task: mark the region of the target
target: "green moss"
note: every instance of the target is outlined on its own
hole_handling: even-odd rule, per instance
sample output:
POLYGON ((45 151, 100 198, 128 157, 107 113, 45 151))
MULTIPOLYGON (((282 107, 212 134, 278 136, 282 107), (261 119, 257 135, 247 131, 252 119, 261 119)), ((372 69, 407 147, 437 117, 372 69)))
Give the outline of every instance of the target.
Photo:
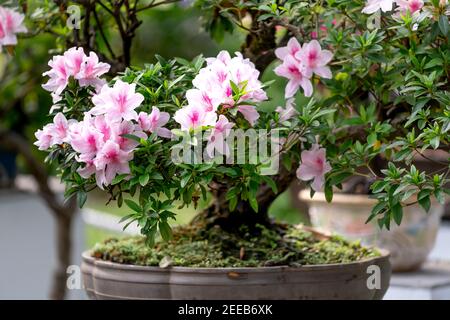
POLYGON ((311 232, 291 226, 278 226, 274 229, 268 229, 259 225, 259 235, 252 235, 241 230, 240 235, 228 233, 216 226, 216 227, 206 231, 197 226, 188 225, 174 229, 174 239, 169 242, 159 241, 155 247, 147 247, 143 237, 134 237, 119 239, 110 239, 96 245, 93 250, 93 256, 97 258, 118 263, 151 266, 157 266, 161 264, 192 267, 249 267, 287 265, 294 266, 318 264, 343 263, 361 260, 380 255, 375 249, 363 247, 359 242, 350 243, 339 237, 335 236, 325 239, 319 239, 311 232))

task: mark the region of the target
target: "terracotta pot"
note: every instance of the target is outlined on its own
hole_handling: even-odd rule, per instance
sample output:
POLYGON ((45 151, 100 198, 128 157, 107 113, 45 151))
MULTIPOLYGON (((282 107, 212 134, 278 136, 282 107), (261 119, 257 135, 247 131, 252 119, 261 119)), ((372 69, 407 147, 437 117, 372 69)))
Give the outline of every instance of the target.
POLYGON ((119 264, 95 259, 87 251, 83 255, 82 270, 85 289, 91 299, 199 299, 204 300, 277 299, 382 299, 389 285, 391 271, 388 251, 382 251, 382 256, 362 261, 344 264, 316 265, 295 268, 286 266, 251 268, 199 268, 177 267, 162 268, 119 264), (379 267, 379 289, 368 287, 367 282, 374 284, 369 278, 373 273, 369 267, 375 265, 379 267))
POLYGON ((426 213, 418 204, 405 207, 402 223, 399 227, 393 222, 389 231, 385 229, 380 230, 375 220, 367 224, 365 222, 369 216, 376 201, 363 195, 334 194, 331 204, 326 201, 324 193, 317 191, 311 200, 309 190, 302 190, 299 195, 300 199, 309 204, 309 213, 312 225, 320 231, 339 234, 350 240, 361 239, 363 244, 387 249, 391 254, 390 258, 393 271, 412 271, 418 269, 426 259, 428 255, 433 248, 440 224, 440 220, 445 207, 437 202, 433 202, 430 212, 426 213))

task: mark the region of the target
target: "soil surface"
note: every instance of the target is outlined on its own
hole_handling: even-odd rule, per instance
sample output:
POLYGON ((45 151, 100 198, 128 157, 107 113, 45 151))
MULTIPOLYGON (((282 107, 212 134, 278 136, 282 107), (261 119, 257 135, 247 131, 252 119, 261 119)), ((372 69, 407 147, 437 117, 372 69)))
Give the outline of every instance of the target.
POLYGON ((147 246, 144 237, 131 237, 119 239, 109 239, 95 246, 92 251, 93 256, 100 259, 118 263, 148 266, 158 266, 166 267, 170 265, 190 267, 255 267, 285 265, 294 266, 340 263, 346 263, 360 260, 380 255, 376 249, 364 247, 358 242, 349 242, 338 236, 323 237, 308 229, 278 224, 269 229, 261 225, 257 226, 258 232, 247 232, 243 226, 238 234, 226 232, 218 226, 205 230, 201 224, 192 224, 175 228, 173 232, 173 239, 168 242, 162 240, 158 241, 154 247, 147 246))

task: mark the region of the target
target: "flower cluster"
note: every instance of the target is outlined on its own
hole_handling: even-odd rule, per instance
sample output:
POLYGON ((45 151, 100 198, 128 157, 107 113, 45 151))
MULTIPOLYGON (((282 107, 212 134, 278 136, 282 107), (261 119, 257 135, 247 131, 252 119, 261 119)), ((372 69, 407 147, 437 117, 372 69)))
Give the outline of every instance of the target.
POLYGON ((320 77, 328 79, 332 78, 331 70, 327 65, 331 60, 333 55, 330 51, 321 49, 320 43, 316 40, 306 43, 302 47, 296 38, 291 38, 286 47, 282 47, 275 50, 275 54, 283 63, 273 70, 279 76, 284 77, 289 80, 285 90, 285 98, 292 98, 301 86, 306 97, 311 97, 313 90, 311 79, 312 75, 315 74, 320 77))
POLYGON ((235 57, 232 58, 227 51, 221 51, 216 58, 208 58, 206 67, 202 69, 193 81, 194 89, 187 90, 186 95, 188 103, 186 107, 178 111, 175 116, 175 120, 180 124, 182 129, 193 129, 204 126, 214 126, 217 120, 217 111, 220 105, 224 108, 236 108, 251 125, 255 124, 259 117, 259 114, 254 106, 246 103, 257 103, 268 99, 265 92, 262 88, 262 83, 258 80, 259 72, 254 65, 249 59, 244 59, 242 55, 237 52, 235 57), (246 92, 236 100, 234 99, 232 84, 234 83, 246 92))
POLYGON ((42 86, 46 90, 52 93, 54 103, 58 102, 61 98, 61 94, 68 84, 71 76, 72 77, 77 80, 80 86, 93 86, 97 91, 106 83, 104 79, 99 78, 110 70, 110 64, 99 62, 98 56, 94 52, 90 52, 88 56, 84 53, 83 48, 79 48, 73 47, 65 52, 64 54, 55 56, 47 63, 52 69, 42 74, 45 76, 50 76, 48 82, 42 86))
POLYGON ((235 57, 231 57, 227 51, 221 51, 216 58, 206 58, 207 66, 201 69, 193 81, 194 88, 186 91, 187 105, 175 113, 174 120, 180 124, 182 130, 188 130, 206 127, 213 127, 207 148, 210 157, 215 149, 222 154, 228 155, 228 147, 224 145, 224 139, 235 124, 230 122, 225 115, 218 116, 220 106, 222 114, 234 109, 238 112, 253 126, 259 118, 259 114, 254 104, 268 99, 259 78, 259 72, 249 59, 244 59, 241 53, 237 52, 235 57), (244 91, 236 98, 233 85, 244 91))
POLYGON ((13 9, 8 8, 0 6, 0 51, 3 46, 17 45, 17 38, 16 33, 22 33, 27 32, 27 30, 23 23, 24 19, 24 15, 17 12, 13 9))
MULTIPOLYGON (((118 174, 130 174, 129 162, 134 158, 134 151, 140 142, 127 138, 127 134, 146 139, 148 133, 154 133, 159 136, 170 138, 170 131, 162 126, 169 121, 169 113, 161 112, 154 106, 150 114, 143 112, 137 113, 136 109, 144 102, 144 96, 136 92, 136 85, 117 80, 111 88, 105 83, 92 98, 93 108, 84 113, 84 118, 81 122, 74 119, 67 120, 63 113, 56 114, 52 123, 46 125, 43 129, 36 132, 36 140, 35 145, 41 150, 46 150, 56 145, 68 144, 77 154, 75 158, 82 166, 78 169, 78 173, 86 179, 94 175, 98 186, 102 188, 109 185, 118 174)), ((54 57, 50 64, 52 70, 44 74, 52 77, 46 86, 59 95, 64 89, 67 84, 67 74, 75 77, 81 86, 91 85, 96 86, 107 81, 98 77, 109 70, 109 64, 99 63, 95 54, 91 53, 89 57, 85 56, 82 49, 72 48, 67 51, 61 56, 54 57)))

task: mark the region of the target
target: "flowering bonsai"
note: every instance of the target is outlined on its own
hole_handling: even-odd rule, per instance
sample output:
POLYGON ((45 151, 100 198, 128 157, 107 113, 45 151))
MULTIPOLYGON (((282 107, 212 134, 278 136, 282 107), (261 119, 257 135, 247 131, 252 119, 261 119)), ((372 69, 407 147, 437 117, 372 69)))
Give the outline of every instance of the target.
POLYGON ((205 230, 220 230, 233 234, 264 234, 263 229, 284 235, 287 230, 269 219, 267 212, 274 199, 296 179, 305 181, 313 193, 324 190, 328 201, 347 179, 355 175, 364 176, 372 195, 378 202, 368 219, 377 219, 381 227, 389 228, 392 221, 401 224, 403 207, 412 199, 429 211, 431 196, 443 203, 450 168, 447 160, 433 173, 420 172, 412 163, 415 155, 427 157, 427 149, 448 151, 450 122, 448 15, 449 9, 446 1, 371 1, 331 1, 324 2, 243 2, 222 4, 215 1, 199 1, 198 5, 216 13, 209 18, 207 26, 214 35, 225 26, 235 25, 249 32, 244 54, 221 51, 215 58, 198 57, 191 62, 183 59, 167 60, 158 56, 156 63, 140 68, 129 68, 108 82, 109 65, 101 61, 95 53, 74 47, 49 61, 48 81, 42 86, 53 96, 52 122, 36 133, 38 148, 49 152, 48 160, 57 163, 67 187, 65 197, 76 197, 82 207, 90 190, 101 189, 121 206, 124 202, 130 213, 122 219, 127 224, 137 222, 148 246, 153 246, 158 233, 166 241, 173 237, 169 221, 176 218, 173 205, 197 205, 200 197, 207 201, 212 193, 211 206, 193 220, 205 230), (285 105, 269 110, 260 106, 270 100, 270 83, 261 82, 260 72, 274 59, 278 60, 272 71, 285 83, 285 105))

